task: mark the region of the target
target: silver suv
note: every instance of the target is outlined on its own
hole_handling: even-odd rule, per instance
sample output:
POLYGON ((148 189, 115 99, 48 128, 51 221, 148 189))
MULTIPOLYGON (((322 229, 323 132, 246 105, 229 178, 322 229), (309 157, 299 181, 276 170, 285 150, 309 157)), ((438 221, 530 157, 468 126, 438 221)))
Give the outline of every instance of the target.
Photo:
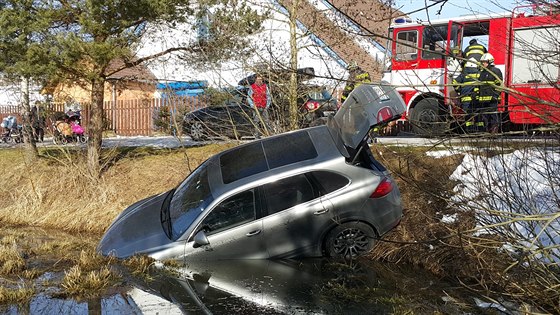
POLYGON ((229 259, 286 258, 308 256, 322 256, 352 257, 368 253, 377 239, 401 222, 402 210, 400 193, 389 173, 372 155, 367 142, 368 131, 374 126, 400 117, 406 108, 404 102, 395 90, 385 85, 362 85, 355 89, 336 114, 324 125, 300 130, 250 142, 212 156, 202 164, 174 189, 138 202, 125 209, 113 222, 98 245, 98 250, 105 255, 113 255, 122 258, 137 254, 146 254, 156 259, 229 259))

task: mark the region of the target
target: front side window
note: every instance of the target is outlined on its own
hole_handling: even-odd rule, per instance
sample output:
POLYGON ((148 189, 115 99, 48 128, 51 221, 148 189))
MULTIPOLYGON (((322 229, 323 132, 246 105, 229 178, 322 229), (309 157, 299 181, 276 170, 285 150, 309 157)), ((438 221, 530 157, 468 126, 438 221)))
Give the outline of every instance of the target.
POLYGON ((318 193, 303 173, 298 175, 283 179, 264 185, 264 191, 266 196, 268 212, 269 215, 287 209, 291 208, 299 204, 304 203, 318 197, 318 193))
POLYGON ((447 39, 447 25, 441 25, 437 26, 426 26, 423 31, 422 50, 422 59, 429 60, 440 59, 444 58, 445 54, 445 50, 447 39))
POLYGON ((418 31, 402 31, 397 33, 395 53, 395 59, 404 61, 411 60, 416 60, 418 56, 418 31))
POLYGON ((204 230, 206 234, 211 235, 255 220, 256 216, 255 205, 255 195, 254 190, 249 190, 228 198, 215 207, 201 223, 202 230, 204 230))

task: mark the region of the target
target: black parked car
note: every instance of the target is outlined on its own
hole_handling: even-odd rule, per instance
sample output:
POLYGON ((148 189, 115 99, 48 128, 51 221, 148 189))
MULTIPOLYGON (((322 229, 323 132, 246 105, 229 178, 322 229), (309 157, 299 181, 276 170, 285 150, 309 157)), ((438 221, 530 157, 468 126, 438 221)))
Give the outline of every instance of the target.
POLYGON ((236 102, 231 102, 223 105, 207 107, 195 110, 188 113, 184 116, 183 123, 183 132, 188 135, 195 141, 217 138, 225 138, 241 139, 245 137, 253 137, 255 128, 252 121, 253 113, 253 109, 244 104, 236 102))
POLYGON ((326 123, 327 117, 335 114, 338 108, 337 101, 324 86, 316 85, 303 85, 298 88, 303 91, 303 97, 297 100, 300 105, 300 112, 303 116, 303 120, 302 124, 304 127, 320 125, 326 123))

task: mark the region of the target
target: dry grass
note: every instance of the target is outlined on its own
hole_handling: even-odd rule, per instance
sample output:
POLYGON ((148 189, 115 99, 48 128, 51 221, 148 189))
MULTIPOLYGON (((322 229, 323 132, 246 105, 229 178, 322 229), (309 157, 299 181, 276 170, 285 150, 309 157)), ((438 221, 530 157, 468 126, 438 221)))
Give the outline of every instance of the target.
MULTIPOLYGON (((436 274, 448 274, 450 267, 454 269, 452 274, 459 276, 472 274, 473 270, 468 258, 473 254, 469 250, 470 240, 465 240, 461 233, 474 227, 475 222, 472 213, 459 213, 460 217, 455 224, 445 224, 440 221, 444 214, 456 213, 454 209, 449 209, 449 195, 455 184, 449 180, 450 175, 462 161, 463 155, 454 155, 435 159, 427 156, 426 152, 430 148, 403 149, 377 146, 376 156, 392 171, 398 183, 401 192, 405 214, 401 223, 391 234, 387 235, 386 242, 380 242, 373 252, 374 258, 395 261, 401 261, 420 265, 436 274)), ((499 259, 496 253, 488 254, 499 259)))
POLYGON ((25 261, 22 256, 14 242, 14 245, 0 245, 0 262, 1 266, 0 271, 0 275, 6 275, 17 274, 25 269, 25 261))
MULTIPOLYGON (((41 286, 61 286, 61 296, 88 298, 102 294, 121 280, 121 275, 113 270, 115 259, 100 256, 94 250, 100 235, 125 207, 141 199, 167 190, 175 186, 203 161, 213 154, 236 145, 231 143, 187 149, 161 150, 138 148, 125 148, 105 152, 106 169, 101 178, 92 180, 85 170, 84 152, 68 150, 41 151, 42 157, 35 165, 25 165, 22 149, 0 150, 0 171, 6 184, 0 187, 0 243, 0 275, 12 282, 21 279, 31 280, 48 271, 64 271, 64 278, 51 280, 41 286), (73 237, 61 235, 56 231, 71 232, 73 237), (38 226, 46 230, 31 227, 38 226)), ((28 287, 6 288, 0 289, 0 304, 17 303, 30 299, 36 292, 28 287)), ((124 263, 134 276, 149 277, 154 261, 146 257, 134 257, 124 263)))
MULTIPOLYGON (((560 311, 558 287, 558 270, 539 268, 526 268, 529 266, 512 265, 512 258, 506 251, 500 250, 505 242, 497 236, 473 237, 472 232, 467 232, 475 227, 474 212, 457 212, 449 207, 449 198, 455 184, 448 179, 462 161, 462 154, 447 157, 431 158, 424 153, 431 148, 399 148, 376 146, 376 155, 385 166, 392 171, 400 187, 404 208, 404 216, 400 225, 380 241, 372 252, 371 258, 375 260, 384 260, 420 266, 439 276, 452 278, 482 295, 504 297, 511 300, 533 304, 537 301, 541 311, 560 311), (458 220, 452 224, 442 222, 441 217, 446 214, 459 214, 458 220)), ((494 151, 482 150, 483 154, 492 155, 494 151)))
POLYGON ((34 288, 26 285, 22 285, 21 287, 13 289, 12 288, 0 287, 0 304, 17 304, 21 305, 31 300, 36 292, 34 288))
POLYGON ((112 286, 116 283, 121 280, 121 275, 113 270, 111 266, 116 263, 116 259, 112 257, 105 257, 100 255, 91 248, 87 250, 82 250, 78 256, 73 259, 74 264, 69 270, 65 271, 65 275, 60 286, 63 288, 63 295, 74 297, 89 298, 98 296, 106 291, 106 289, 112 286))
POLYGON ((108 168, 98 180, 90 179, 85 170, 84 152, 67 150, 56 151, 42 151, 43 157, 34 165, 25 165, 22 150, 0 150, 0 170, 7 185, 0 186, 0 221, 7 223, 38 226, 62 229, 67 231, 98 234, 103 232, 117 215, 127 206, 141 199, 167 190, 175 186, 206 158, 235 144, 225 144, 174 150, 134 149, 126 148, 116 152, 109 152, 107 159, 108 168))
POLYGON ((89 298, 98 296, 103 293, 106 289, 114 284, 121 277, 114 272, 107 265, 97 270, 85 271, 78 265, 71 268, 67 271, 61 285, 64 290, 64 294, 68 296, 75 297, 89 298))
POLYGON ((149 257, 145 256, 133 256, 121 262, 131 271, 132 275, 139 277, 143 277, 146 279, 150 279, 150 273, 154 270, 154 266, 155 260, 149 257))
POLYGON ((0 304, 7 303, 18 303, 26 298, 27 294, 36 294, 36 288, 31 285, 14 287, 14 284, 33 282, 40 276, 48 272, 53 275, 63 273, 65 274, 64 278, 56 276, 38 285, 42 288, 62 286, 63 290, 62 295, 87 297, 96 296, 103 293, 105 289, 113 285, 120 279, 118 274, 108 271, 116 259, 99 255, 94 251, 97 239, 74 235, 66 234, 52 230, 48 231, 37 228, 25 227, 4 226, 0 231, 3 236, 0 240, 0 262, 2 267, 0 275, 4 282, 9 285, 0 294, 0 304))

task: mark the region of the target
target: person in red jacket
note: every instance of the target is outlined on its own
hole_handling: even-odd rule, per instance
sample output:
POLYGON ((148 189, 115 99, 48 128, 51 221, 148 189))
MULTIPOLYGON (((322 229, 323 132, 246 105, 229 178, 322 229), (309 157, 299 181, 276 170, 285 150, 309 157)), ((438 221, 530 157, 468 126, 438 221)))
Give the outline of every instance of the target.
POLYGON ((270 107, 271 101, 270 92, 268 86, 264 81, 262 75, 256 74, 255 82, 251 84, 248 93, 248 102, 251 107, 255 110, 253 114, 253 120, 255 127, 255 138, 260 138, 261 133, 260 125, 265 131, 269 123, 269 119, 268 108, 270 107))

